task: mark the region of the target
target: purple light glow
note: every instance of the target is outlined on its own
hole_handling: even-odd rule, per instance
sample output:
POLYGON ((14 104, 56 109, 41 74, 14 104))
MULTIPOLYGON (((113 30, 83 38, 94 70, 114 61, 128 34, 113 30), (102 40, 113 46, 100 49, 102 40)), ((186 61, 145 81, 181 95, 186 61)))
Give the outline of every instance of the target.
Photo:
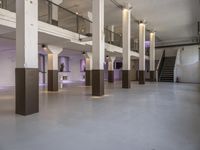
POLYGON ((150 41, 145 41, 145 48, 149 48, 150 46, 150 41))

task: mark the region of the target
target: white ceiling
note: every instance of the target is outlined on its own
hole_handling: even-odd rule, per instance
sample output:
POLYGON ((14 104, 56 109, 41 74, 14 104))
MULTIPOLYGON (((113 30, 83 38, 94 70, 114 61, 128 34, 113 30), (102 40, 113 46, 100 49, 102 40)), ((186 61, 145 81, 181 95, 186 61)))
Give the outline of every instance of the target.
MULTIPOLYGON (((119 4, 124 5, 128 2, 133 6, 132 15, 139 20, 145 19, 147 22, 147 29, 157 30, 157 35, 160 39, 165 41, 181 39, 185 39, 197 36, 197 21, 200 20, 200 0, 116 0, 119 4)), ((112 3, 111 0, 105 0, 105 25, 111 25, 113 24, 117 26, 117 29, 120 33, 121 27, 121 10, 112 3)), ((62 6, 71 10, 74 12, 78 12, 82 15, 85 15, 86 12, 92 10, 92 0, 64 0, 62 6)), ((132 34, 134 37, 138 37, 138 29, 137 31, 138 25, 132 22, 132 34)))
MULTIPOLYGON (((163 41, 175 41, 179 40, 179 41, 183 40, 185 41, 190 38, 197 36, 197 21, 200 20, 200 0, 114 0, 121 5, 125 5, 125 3, 129 3, 133 6, 132 13, 133 17, 139 20, 145 19, 147 22, 147 29, 157 30, 157 36, 163 41)), ((121 21, 122 23, 121 9, 112 3, 111 0, 105 0, 105 25, 107 26, 112 25, 116 25, 116 32, 121 32, 121 21)), ((62 6, 74 12, 79 12, 80 15, 85 16, 88 11, 92 11, 92 0, 63 0, 62 6)), ((48 9, 47 5, 46 0, 39 0, 39 11, 43 19, 47 21, 47 15, 48 9)), ((136 38, 138 37, 138 25, 132 20, 132 36, 136 38)), ((12 10, 15 7, 10 4, 9 6, 12 6, 12 10)), ((65 14, 65 20, 67 15, 65 14)))

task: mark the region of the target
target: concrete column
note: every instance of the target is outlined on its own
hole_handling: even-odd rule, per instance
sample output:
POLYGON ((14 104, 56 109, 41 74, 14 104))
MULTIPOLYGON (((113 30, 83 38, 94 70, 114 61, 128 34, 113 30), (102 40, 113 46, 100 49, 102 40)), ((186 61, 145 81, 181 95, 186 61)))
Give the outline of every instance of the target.
POLYGON ((63 48, 55 46, 53 46, 49 45, 48 48, 49 53, 48 54, 48 91, 58 91, 58 55, 62 52, 63 48))
POLYGON ((150 81, 155 81, 155 32, 151 32, 150 35, 150 81))
POLYGON ((57 27, 58 23, 58 19, 59 7, 57 5, 59 5, 64 1, 62 0, 52 0, 52 2, 56 4, 55 6, 53 3, 52 5, 50 9, 51 9, 50 14, 51 12, 50 16, 51 14, 51 24, 56 25, 57 27))
POLYGON ((114 57, 109 57, 108 62, 108 82, 113 83, 114 83, 114 63, 116 58, 114 57))
POLYGON ((16 70, 15 74, 16 80, 16 114, 24 115, 28 115, 33 114, 39 112, 39 82, 38 59, 38 0, 17 0, 16 5, 16 61, 16 70))
POLYGON ((92 26, 93 32, 93 63, 92 82, 92 95, 95 96, 103 96, 104 94, 104 67, 105 49, 105 44, 104 25, 104 0, 93 0, 93 28, 92 26))
POLYGON ((129 88, 131 87, 130 72, 130 58, 131 60, 130 56, 131 50, 130 52, 131 46, 131 40, 130 42, 131 38, 131 13, 130 6, 127 6, 127 8, 124 8, 122 12, 123 22, 122 21, 123 31, 123 63, 122 80, 122 88, 129 88))
POLYGON ((140 23, 139 26, 139 84, 145 84, 145 26, 147 26, 143 23, 140 23))
POLYGON ((85 85, 87 86, 91 86, 92 84, 92 53, 87 53, 85 57, 86 64, 85 77, 85 85))

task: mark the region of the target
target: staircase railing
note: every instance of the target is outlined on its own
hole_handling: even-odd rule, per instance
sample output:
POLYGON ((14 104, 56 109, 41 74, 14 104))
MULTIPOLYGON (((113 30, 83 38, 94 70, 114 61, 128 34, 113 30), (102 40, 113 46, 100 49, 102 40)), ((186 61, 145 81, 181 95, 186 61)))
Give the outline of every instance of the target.
POLYGON ((165 55, 165 51, 164 49, 160 59, 156 69, 156 81, 159 82, 162 69, 164 63, 165 55))

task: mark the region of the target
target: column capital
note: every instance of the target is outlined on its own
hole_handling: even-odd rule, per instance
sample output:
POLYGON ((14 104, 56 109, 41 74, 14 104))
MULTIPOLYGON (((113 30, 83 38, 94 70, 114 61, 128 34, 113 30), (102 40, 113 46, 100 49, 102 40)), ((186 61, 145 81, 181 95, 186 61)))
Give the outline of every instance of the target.
POLYGON ((114 56, 109 56, 109 57, 108 61, 113 62, 115 61, 116 57, 114 56))
POLYGON ((130 3, 126 3, 123 9, 128 10, 132 10, 132 5, 130 3))
POLYGON ((88 52, 85 54, 85 58, 93 59, 92 58, 92 52, 88 52))
POLYGON ((49 46, 48 44, 47 49, 48 54, 60 54, 63 50, 63 48, 58 46, 50 45, 49 46))

